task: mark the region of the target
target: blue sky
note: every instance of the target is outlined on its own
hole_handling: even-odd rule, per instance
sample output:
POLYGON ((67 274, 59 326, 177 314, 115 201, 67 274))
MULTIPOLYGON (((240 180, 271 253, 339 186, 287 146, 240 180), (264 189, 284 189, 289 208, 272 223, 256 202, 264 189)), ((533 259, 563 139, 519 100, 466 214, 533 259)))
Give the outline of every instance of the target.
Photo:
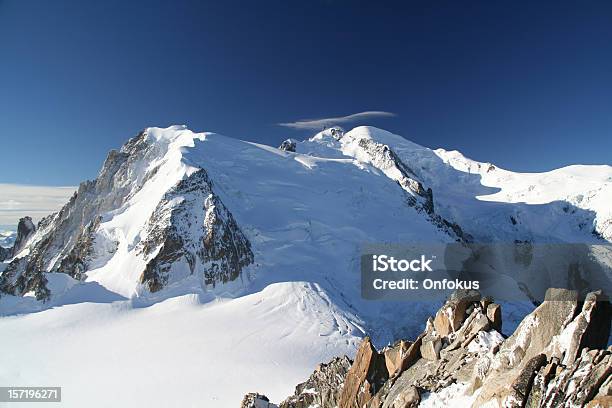
POLYGON ((307 118, 339 117, 365 111, 393 112, 395 116, 359 117, 344 127, 367 123, 388 129, 426 146, 460 150, 469 157, 519 171, 542 171, 574 163, 611 164, 612 154, 612 7, 610 2, 494 2, 227 1, 48 1, 0 0, 0 183, 71 185, 95 175, 109 149, 117 147, 145 126, 184 124, 195 130, 215 131, 234 137, 276 145, 286 137, 306 138, 313 131, 277 125, 307 118))

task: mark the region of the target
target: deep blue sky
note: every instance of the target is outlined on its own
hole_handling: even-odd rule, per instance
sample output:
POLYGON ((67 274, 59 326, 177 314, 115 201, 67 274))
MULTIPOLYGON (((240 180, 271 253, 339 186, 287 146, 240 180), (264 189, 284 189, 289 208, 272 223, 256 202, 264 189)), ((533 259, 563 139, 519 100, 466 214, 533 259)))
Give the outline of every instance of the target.
POLYGON ((250 1, 52 1, 0 0, 0 182, 60 185, 72 185, 95 175, 108 150, 118 146, 144 126, 184 124, 195 130, 209 130, 239 138, 276 145, 286 137, 304 138, 311 132, 290 130, 274 124, 306 118, 340 116, 367 110, 385 110, 398 116, 368 121, 424 145, 460 150, 469 157, 519 171, 540 171, 575 163, 612 163, 612 7, 610 2, 503 2, 464 2, 250 1))

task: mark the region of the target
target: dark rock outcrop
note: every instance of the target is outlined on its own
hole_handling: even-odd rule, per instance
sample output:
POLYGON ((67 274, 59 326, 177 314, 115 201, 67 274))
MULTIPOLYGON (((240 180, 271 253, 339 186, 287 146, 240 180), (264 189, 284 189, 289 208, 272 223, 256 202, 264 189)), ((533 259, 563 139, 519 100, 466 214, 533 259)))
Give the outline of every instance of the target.
POLYGON ((535 376, 538 387, 532 387, 531 392, 527 401, 527 406, 540 407, 584 406, 598 396, 602 402, 611 396, 609 389, 605 392, 602 385, 612 377, 612 347, 605 350, 590 350, 585 348, 578 359, 571 366, 559 366, 552 377, 547 379, 547 372, 541 369, 535 376))
POLYGON ((295 152, 296 150, 296 141, 292 139, 287 139, 283 141, 279 147, 280 150, 291 152, 295 152))
POLYGON ((344 131, 341 127, 335 126, 330 128, 330 132, 333 138, 337 139, 335 140, 340 140, 344 135, 345 132, 344 131))
POLYGON ((0 262, 1 262, 10 257, 12 251, 11 248, 7 248, 3 247, 0 246, 0 262))
POLYGON ((33 235, 36 231, 36 227, 31 218, 32 217, 27 216, 20 219, 18 225, 17 229, 17 233, 15 241, 11 250, 11 256, 15 256, 24 248, 28 241, 33 235))
POLYGON ((22 217, 17 225, 17 233, 15 239, 12 246, 6 248, 0 246, 0 262, 5 260, 11 258, 16 255, 24 248, 28 241, 33 236, 36 231, 36 227, 32 221, 32 218, 28 217, 22 217))
POLYGON ((75 244, 65 257, 61 260, 59 265, 56 269, 56 271, 65 273, 78 280, 81 280, 85 278, 84 274, 87 269, 90 256, 92 255, 96 229, 98 228, 101 220, 100 216, 94 218, 91 222, 82 229, 77 239, 75 244))

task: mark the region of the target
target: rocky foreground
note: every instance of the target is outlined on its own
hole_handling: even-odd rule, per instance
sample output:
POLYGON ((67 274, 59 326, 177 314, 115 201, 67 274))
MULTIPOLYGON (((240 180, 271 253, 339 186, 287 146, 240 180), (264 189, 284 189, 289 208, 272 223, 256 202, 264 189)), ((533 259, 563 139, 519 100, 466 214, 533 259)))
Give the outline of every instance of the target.
POLYGON ((513 334, 506 338, 501 335, 501 306, 475 292, 455 293, 427 323, 425 331, 413 341, 402 340, 378 352, 367 337, 362 342, 353 361, 344 356, 318 366, 307 381, 297 386, 294 395, 275 405, 264 395, 252 393, 245 396, 240 408, 407 408, 420 406, 485 407, 612 407, 612 347, 607 347, 611 323, 611 308, 609 300, 600 292, 590 292, 582 302, 575 292, 561 289, 548 289, 545 301, 524 319, 513 334))

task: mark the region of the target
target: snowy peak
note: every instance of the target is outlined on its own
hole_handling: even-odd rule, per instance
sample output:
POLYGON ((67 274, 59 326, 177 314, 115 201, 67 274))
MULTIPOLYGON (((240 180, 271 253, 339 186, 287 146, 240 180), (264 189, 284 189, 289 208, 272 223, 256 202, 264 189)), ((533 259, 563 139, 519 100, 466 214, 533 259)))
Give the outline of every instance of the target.
POLYGON ((236 279, 242 268, 253 261, 250 243, 242 234, 231 214, 212 190, 212 184, 204 170, 191 167, 184 162, 182 148, 194 146, 194 140, 204 138, 182 127, 175 126, 165 129, 149 128, 131 139, 118 150, 112 150, 108 155, 96 179, 82 183, 73 197, 59 212, 42 220, 39 229, 19 256, 9 264, 0 278, 0 287, 4 293, 23 295, 30 293, 40 300, 47 300, 51 294, 47 287, 47 272, 62 272, 79 282, 94 277, 108 289, 128 297, 147 291, 154 292, 169 284, 197 273, 205 284, 212 285, 236 279))
MULTIPOLYGON (((431 196, 431 190, 427 190, 418 179, 415 173, 398 155, 392 146, 398 145, 417 150, 426 149, 384 130, 368 126, 361 126, 347 132, 338 127, 329 128, 312 137, 308 142, 320 144, 330 149, 339 151, 343 157, 351 157, 360 165, 369 165, 380 171, 389 178, 397 183, 411 196, 423 199, 421 205, 430 214, 433 210, 433 202, 431 196)), ((307 150, 307 154, 313 153, 307 150)))
POLYGON ((379 143, 385 144, 394 147, 400 147, 403 149, 422 150, 427 148, 413 142, 401 136, 385 130, 371 126, 359 126, 346 133, 346 140, 356 140, 367 139, 379 143))
POLYGON ((383 172, 386 176, 400 184, 401 187, 412 196, 422 198, 421 206, 429 213, 433 213, 433 199, 431 189, 426 189, 418 179, 414 171, 405 163, 401 159, 390 145, 377 140, 382 140, 390 142, 397 142, 396 136, 388 132, 379 129, 368 127, 360 127, 349 132, 340 139, 342 147, 342 151, 345 155, 353 157, 361 162, 370 164, 383 172))

